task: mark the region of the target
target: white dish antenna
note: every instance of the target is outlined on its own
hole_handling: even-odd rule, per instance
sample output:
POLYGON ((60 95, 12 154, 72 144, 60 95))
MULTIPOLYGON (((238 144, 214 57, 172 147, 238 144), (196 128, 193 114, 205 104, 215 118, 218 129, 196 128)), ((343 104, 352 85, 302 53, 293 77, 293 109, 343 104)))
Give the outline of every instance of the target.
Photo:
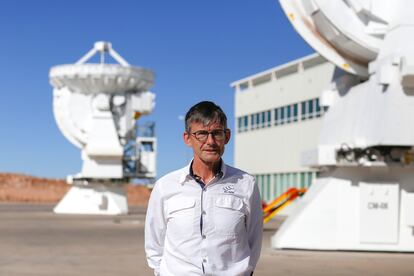
POLYGON ((366 77, 368 76, 368 63, 376 59, 386 33, 389 27, 389 21, 392 16, 395 9, 394 2, 385 0, 368 1, 348 0, 344 1, 320 0, 301 0, 295 1, 281 0, 280 4, 294 27, 307 43, 328 60, 332 62, 340 68, 350 73, 366 77))
MULTIPOLYGON (((104 194, 98 191, 105 185, 107 190, 113 187, 101 183, 121 183, 126 182, 132 177, 151 178, 155 177, 156 137, 137 137, 136 120, 142 115, 151 113, 155 105, 155 95, 148 90, 154 83, 154 74, 149 70, 132 66, 113 49, 111 43, 99 41, 95 43, 93 48, 74 64, 61 65, 52 67, 50 71, 50 82, 54 89, 53 105, 55 118, 59 129, 68 140, 81 149, 83 163, 81 172, 73 176, 69 176, 68 180, 76 185, 81 184, 89 185, 86 198, 91 198, 91 191, 96 194, 97 200, 92 204, 92 200, 79 207, 83 204, 75 204, 81 199, 82 190, 79 186, 75 187, 77 191, 69 193, 55 209, 57 213, 125 213, 127 209, 125 196, 122 200, 108 200, 104 201, 114 204, 103 204, 99 198, 104 194), (85 63, 96 54, 100 54, 100 63, 85 63), (120 64, 105 64, 106 55, 110 56, 120 64), (141 145, 150 150, 142 150, 141 145), (99 182, 99 189, 94 187, 99 182)), ((115 193, 119 194, 120 190, 116 189, 115 193)))
POLYGON ((414 114, 414 50, 413 44, 414 26, 414 0, 280 0, 283 10, 299 34, 319 53, 345 71, 337 71, 331 84, 322 94, 320 103, 324 103, 325 113, 318 147, 303 154, 304 165, 319 168, 320 174, 304 197, 302 202, 272 238, 272 245, 277 248, 295 248, 332 250, 414 251, 414 217, 410 211, 414 205, 414 132, 411 127, 414 114))

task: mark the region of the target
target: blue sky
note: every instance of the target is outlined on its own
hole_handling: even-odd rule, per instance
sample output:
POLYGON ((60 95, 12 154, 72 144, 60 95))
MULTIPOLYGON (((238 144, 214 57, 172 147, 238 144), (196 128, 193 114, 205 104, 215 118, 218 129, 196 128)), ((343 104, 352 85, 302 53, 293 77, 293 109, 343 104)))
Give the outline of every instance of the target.
MULTIPOLYGON (((2 3, 0 11, 0 92, 2 96, 0 102, 0 172, 14 172, 46 177, 62 177, 79 172, 81 167, 80 150, 67 141, 56 126, 52 111, 52 90, 48 78, 49 68, 55 65, 75 62, 90 49, 95 41, 103 40, 112 42, 113 48, 131 64, 151 69, 156 73, 155 85, 151 90, 157 95, 155 112, 141 120, 155 121, 158 140, 158 176, 187 164, 192 152, 182 143, 183 122, 178 119, 191 105, 202 100, 212 100, 219 104, 228 114, 230 128, 234 130, 234 92, 229 84, 234 81, 303 56, 313 52, 293 29, 276 0, 219 0, 201 1, 193 0, 77 1, 26 1, 16 0, 2 3)), ((224 158, 227 163, 233 164, 233 142, 229 143, 224 158)))

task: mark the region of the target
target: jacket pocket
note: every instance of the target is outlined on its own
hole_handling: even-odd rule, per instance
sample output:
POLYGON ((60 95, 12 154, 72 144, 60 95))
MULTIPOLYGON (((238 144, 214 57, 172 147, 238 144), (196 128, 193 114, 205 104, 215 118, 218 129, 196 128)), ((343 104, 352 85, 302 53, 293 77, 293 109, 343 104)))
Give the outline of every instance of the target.
POLYGON ((231 195, 223 195, 216 198, 214 208, 214 218, 215 232, 222 235, 231 236, 239 236, 246 232, 245 223, 244 205, 243 200, 235 196, 231 195))
POLYGON ((177 237, 189 236, 193 235, 196 229, 197 225, 197 219, 195 215, 196 200, 195 199, 178 196, 167 200, 167 233, 171 233, 169 234, 172 235, 172 238, 177 237))

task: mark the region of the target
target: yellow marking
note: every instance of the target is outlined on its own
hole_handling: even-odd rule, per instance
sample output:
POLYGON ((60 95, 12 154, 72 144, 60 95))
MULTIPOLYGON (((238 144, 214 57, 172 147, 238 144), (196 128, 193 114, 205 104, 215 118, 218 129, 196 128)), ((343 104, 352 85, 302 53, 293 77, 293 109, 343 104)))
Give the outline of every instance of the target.
POLYGON ((266 223, 281 211, 287 206, 292 203, 292 200, 288 200, 288 201, 284 203, 277 209, 272 212, 268 215, 264 217, 263 222, 264 223, 266 223))
POLYGON ((294 13, 289 13, 288 16, 292 22, 293 21, 295 20, 295 16, 294 13))
POLYGON ((278 204, 282 201, 286 199, 288 196, 288 194, 286 193, 284 193, 267 206, 263 211, 266 213, 272 209, 278 204))
POLYGON ((296 189, 298 188, 289 188, 288 190, 274 200, 268 205, 263 209, 263 216, 264 214, 263 223, 267 222, 271 219, 298 197, 302 196, 307 190, 306 188, 296 189), (281 203, 281 205, 277 208, 272 211, 272 209, 276 207, 281 201, 286 200, 285 202, 281 203))
POLYGON ((347 63, 345 63, 341 66, 345 69, 349 69, 350 67, 351 66, 347 63))

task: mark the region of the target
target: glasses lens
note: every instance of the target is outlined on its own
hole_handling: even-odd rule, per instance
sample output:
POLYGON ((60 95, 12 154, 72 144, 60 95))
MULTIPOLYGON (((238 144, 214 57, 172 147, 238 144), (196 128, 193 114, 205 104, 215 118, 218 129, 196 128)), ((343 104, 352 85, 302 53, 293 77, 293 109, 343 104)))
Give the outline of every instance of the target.
POLYGON ((194 133, 197 140, 202 141, 203 141, 207 140, 209 133, 210 132, 204 131, 198 131, 194 133))
POLYGON ((224 139, 225 137, 225 131, 223 130, 215 130, 211 132, 214 139, 220 141, 224 139))

